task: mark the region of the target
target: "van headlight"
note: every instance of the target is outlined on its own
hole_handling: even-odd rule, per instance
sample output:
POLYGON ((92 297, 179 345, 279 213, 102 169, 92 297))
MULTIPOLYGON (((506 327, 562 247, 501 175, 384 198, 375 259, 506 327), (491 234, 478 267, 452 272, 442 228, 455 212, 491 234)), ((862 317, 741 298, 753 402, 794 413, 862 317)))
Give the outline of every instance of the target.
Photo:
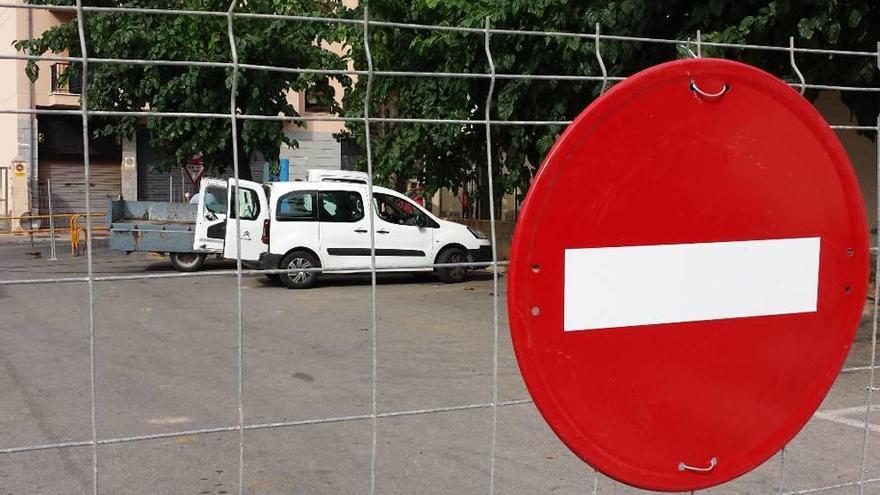
POLYGON ((483 240, 487 238, 485 234, 479 230, 469 226, 467 226, 467 228, 470 232, 473 235, 478 239, 479 239, 483 240))

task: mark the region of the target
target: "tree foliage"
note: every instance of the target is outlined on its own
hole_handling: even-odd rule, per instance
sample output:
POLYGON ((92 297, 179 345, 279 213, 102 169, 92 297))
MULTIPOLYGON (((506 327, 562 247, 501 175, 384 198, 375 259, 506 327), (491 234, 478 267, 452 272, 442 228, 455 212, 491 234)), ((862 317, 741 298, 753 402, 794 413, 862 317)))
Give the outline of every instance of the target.
MULTIPOLYGON (((231 68, 199 65, 176 65, 90 63, 88 73, 88 105, 94 110, 220 113, 229 114, 233 72, 231 68)), ((172 15, 140 14, 89 11, 84 15, 88 57, 211 62, 232 62, 232 54, 228 37, 226 16, 172 15)), ((234 24, 237 51, 240 64, 270 65, 278 67, 340 69, 346 66, 338 55, 321 47, 320 40, 333 41, 340 38, 336 27, 315 23, 303 23, 280 19, 236 18, 234 24)), ((182 165, 192 154, 203 153, 207 169, 218 171, 232 167, 231 119, 213 118, 151 118, 143 120, 149 131, 152 145, 164 159, 158 166, 165 169, 182 165)), ((297 111, 288 101, 289 92, 312 88, 325 99, 326 107, 339 111, 328 76, 246 68, 239 71, 236 105, 238 113, 297 116, 297 111)), ((247 164, 252 153, 259 152, 270 162, 277 162, 281 144, 297 145, 282 132, 282 122, 269 120, 238 120, 239 164, 247 164)), ((72 56, 81 56, 76 16, 32 39, 15 42, 16 49, 30 54, 68 53, 72 56)), ((324 15, 339 5, 329 0, 251 0, 238 4, 236 12, 310 15, 324 15)), ((128 7, 226 12, 230 5, 226 0, 135 0, 124 4, 128 7)), ((135 117, 105 119, 95 123, 97 135, 132 136, 141 120, 135 117)), ((94 0, 86 3, 97 6, 117 6, 118 1, 94 0)), ((30 64, 27 70, 32 79, 39 77, 38 66, 30 64)), ((250 168, 241 166, 242 178, 249 178, 250 168)), ((71 64, 71 69, 75 74, 81 70, 81 64, 71 64)), ((350 84, 348 78, 338 77, 344 88, 350 84)), ((66 3, 53 0, 44 3, 66 3)), ((46 0, 30 0, 40 4, 46 0)))
MULTIPOLYGON (((433 25, 453 25, 481 29, 487 16, 494 28, 593 33, 597 22, 605 34, 694 41, 699 28, 703 41, 787 46, 792 35, 797 46, 876 51, 880 33, 880 6, 869 0, 722 0, 645 2, 637 0, 592 1, 542 0, 413 0, 409 2, 369 0, 370 19, 433 25)), ((486 164, 485 129, 479 122, 474 126, 441 124, 379 123, 371 126, 374 164, 377 175, 398 183, 404 178, 418 178, 427 192, 443 187, 456 187, 477 177, 486 164)), ((370 30, 370 48, 375 69, 486 74, 490 71, 482 34, 375 27, 370 30)), ((375 77, 372 87, 371 116, 417 117, 483 120, 489 83, 486 78, 375 77)), ((591 39, 585 38, 496 34, 491 37, 491 49, 498 74, 546 74, 601 75, 591 39)), ((564 80, 534 81, 498 78, 491 106, 493 120, 568 120, 575 117, 599 94, 601 83, 564 80)), ((533 174, 563 127, 495 125, 492 130, 494 173, 498 193, 526 190, 533 174)), ((797 54, 799 67, 809 83, 880 87, 880 74, 872 57, 797 54)), ((690 55, 677 45, 603 40, 600 50, 610 76, 627 76, 654 64, 690 55)), ((703 48, 703 54, 744 61, 794 81, 787 51, 703 48)), ((842 97, 862 125, 875 124, 880 96, 876 93, 844 92, 842 97)), ((356 69, 366 69, 362 26, 351 25, 346 35, 356 69)), ((344 96, 344 113, 354 116, 362 115, 365 84, 358 84, 344 96)), ((364 127, 350 126, 352 137, 364 145, 364 127)), ((362 7, 342 13, 357 19, 363 16, 362 7)))

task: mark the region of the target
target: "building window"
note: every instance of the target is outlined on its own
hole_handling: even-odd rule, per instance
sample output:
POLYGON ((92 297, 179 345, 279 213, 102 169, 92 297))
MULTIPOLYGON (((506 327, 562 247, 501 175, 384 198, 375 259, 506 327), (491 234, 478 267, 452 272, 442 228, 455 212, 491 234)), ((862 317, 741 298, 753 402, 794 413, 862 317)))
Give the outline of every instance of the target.
POLYGON ((329 113, 333 102, 334 91, 325 83, 319 84, 314 82, 303 92, 304 104, 304 110, 308 113, 329 113))
POLYGON ((51 92, 58 94, 70 94, 77 95, 81 94, 82 86, 81 72, 75 70, 71 70, 70 64, 66 63, 55 63, 51 65, 51 92))

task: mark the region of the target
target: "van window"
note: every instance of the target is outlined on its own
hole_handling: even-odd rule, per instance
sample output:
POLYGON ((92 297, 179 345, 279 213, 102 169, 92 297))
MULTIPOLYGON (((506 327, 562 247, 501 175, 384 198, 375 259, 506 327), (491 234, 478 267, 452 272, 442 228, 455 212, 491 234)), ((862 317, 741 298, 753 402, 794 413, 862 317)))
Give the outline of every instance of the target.
POLYGON ((420 210, 413 204, 403 199, 390 195, 379 193, 374 193, 377 211, 378 216, 386 222, 399 225, 418 226, 418 219, 422 214, 420 210))
POLYGON ((362 198, 360 193, 353 191, 334 191, 321 191, 319 194, 319 209, 320 207, 319 220, 322 222, 357 222, 364 218, 364 210, 362 198))
POLYGON ((276 220, 283 221, 315 221, 317 218, 315 206, 315 191, 293 191, 282 196, 278 201, 276 211, 276 220))
MULTIPOLYGON (((257 218, 260 212, 259 197, 256 191, 250 189, 242 188, 239 191, 238 211, 242 220, 253 220, 257 218)), ((234 195, 233 197, 233 202, 231 210, 232 214, 231 218, 235 218, 236 203, 234 195)))
POLYGON ((227 207, 226 203, 227 197, 227 192, 226 187, 208 186, 205 192, 205 207, 208 211, 225 215, 227 211, 227 207))

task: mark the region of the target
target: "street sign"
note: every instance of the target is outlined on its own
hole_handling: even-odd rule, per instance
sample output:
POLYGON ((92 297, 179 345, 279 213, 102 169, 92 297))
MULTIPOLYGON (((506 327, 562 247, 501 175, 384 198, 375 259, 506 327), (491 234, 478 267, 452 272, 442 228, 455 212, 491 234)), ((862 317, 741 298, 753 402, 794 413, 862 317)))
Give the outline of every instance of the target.
POLYGON ((715 59, 692 59, 662 64, 630 77, 600 97, 570 125, 547 156, 526 198, 515 232, 510 263, 508 307, 513 345, 524 380, 536 405, 555 433, 574 453, 606 475, 635 487, 666 491, 688 491, 720 484, 751 470, 775 454, 804 426, 829 390, 847 355, 865 302, 869 253, 864 206, 852 167, 835 134, 806 100, 782 81, 751 66, 715 59))
POLYGON ((185 166, 183 169, 188 179, 193 187, 198 187, 199 184, 204 173, 204 158, 202 153, 197 153, 188 158, 185 166))

